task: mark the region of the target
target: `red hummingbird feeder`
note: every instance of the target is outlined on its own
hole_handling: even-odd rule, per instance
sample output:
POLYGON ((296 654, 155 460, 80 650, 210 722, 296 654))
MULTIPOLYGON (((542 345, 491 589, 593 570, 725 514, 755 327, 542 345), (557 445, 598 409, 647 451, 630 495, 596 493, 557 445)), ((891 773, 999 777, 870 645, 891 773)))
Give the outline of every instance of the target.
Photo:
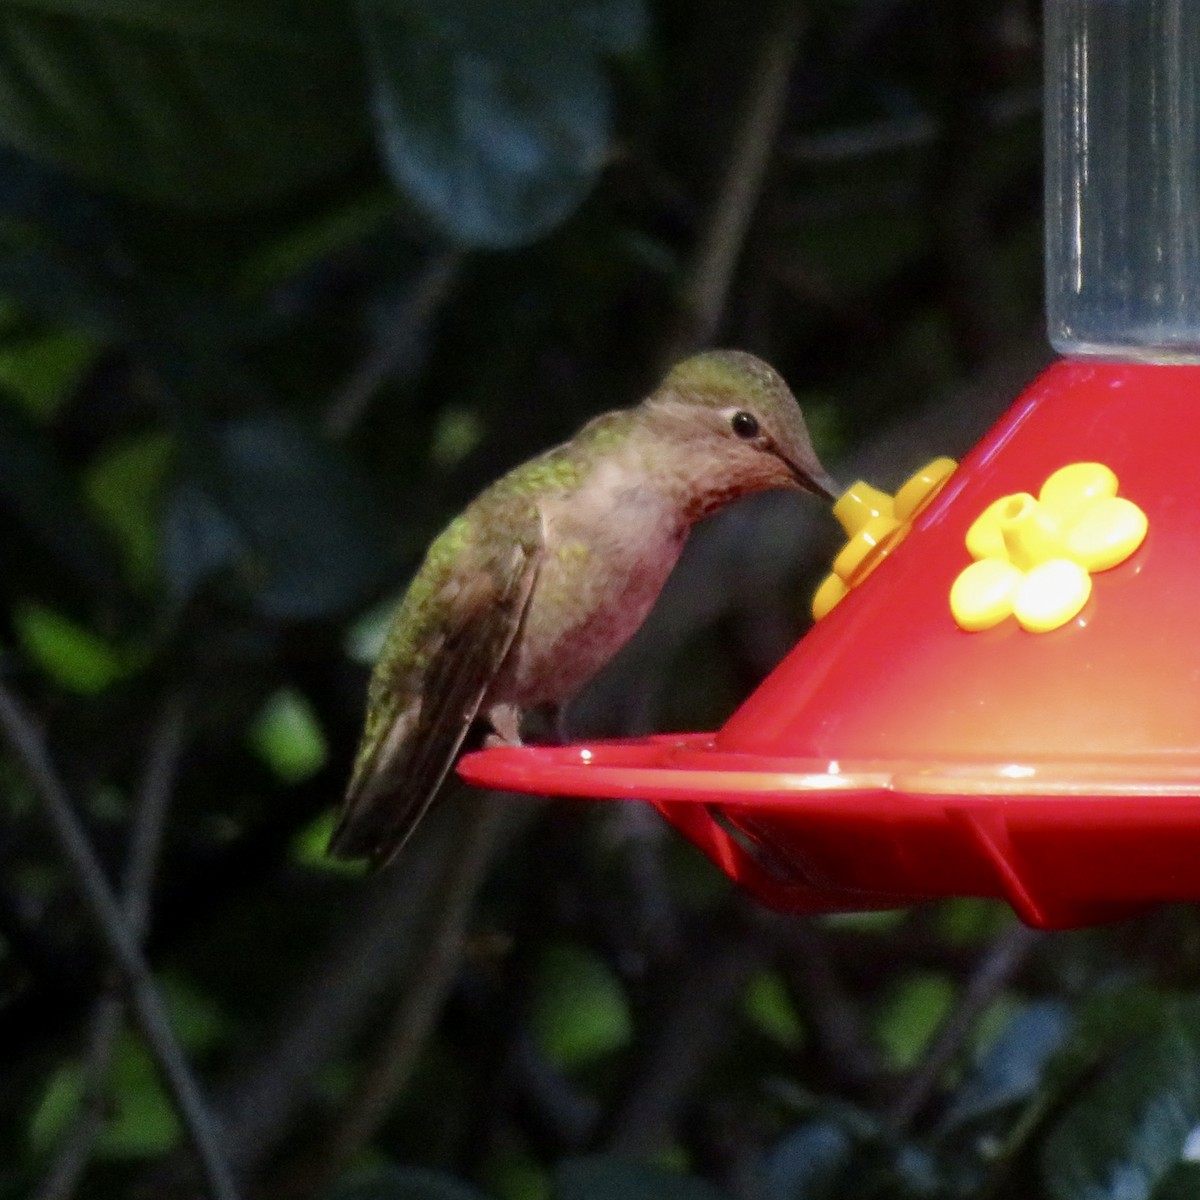
POLYGON ((851 537, 814 602, 818 621, 720 731, 548 748, 495 748, 465 757, 459 771, 470 783, 538 794, 646 800, 736 881, 773 909, 807 913, 888 908, 946 896, 1003 897, 1030 926, 1063 928, 1112 920, 1164 901, 1200 900, 1200 557, 1194 549, 1200 506, 1200 13, 1190 9, 1168 30, 1160 8, 1133 0, 1049 0, 1046 10, 1047 287, 1051 341, 1069 357, 1044 373, 958 466, 934 461, 891 497, 856 483, 834 508, 851 537))

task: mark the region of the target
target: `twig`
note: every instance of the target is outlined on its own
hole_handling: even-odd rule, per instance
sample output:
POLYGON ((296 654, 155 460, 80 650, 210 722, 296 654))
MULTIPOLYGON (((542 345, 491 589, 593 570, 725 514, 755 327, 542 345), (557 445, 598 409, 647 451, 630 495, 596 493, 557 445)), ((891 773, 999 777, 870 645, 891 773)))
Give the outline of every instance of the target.
MULTIPOLYGON (((378 1130, 396 1096, 403 1090, 434 1025, 459 966, 473 902, 485 876, 504 815, 505 801, 492 793, 470 798, 471 810, 466 816, 464 826, 446 859, 441 879, 429 898, 419 931, 413 937, 418 957, 407 973, 409 984, 399 997, 390 1022, 372 1053, 372 1062, 324 1152, 316 1173, 330 1182, 378 1130)), ((307 1184, 311 1191, 320 1192, 320 1178, 315 1184, 310 1175, 307 1184)))
POLYGON ((18 700, 0 684, 0 730, 24 768, 49 819, 60 848, 66 858, 88 914, 121 975, 135 1019, 160 1072, 195 1151, 212 1200, 236 1200, 237 1190, 221 1149, 219 1135, 196 1080, 174 1034, 161 999, 137 941, 117 901, 48 754, 44 741, 18 700))
POLYGON ((407 368, 417 369, 405 361, 419 356, 422 340, 433 315, 445 300, 457 277, 462 263, 462 254, 452 251, 445 251, 436 255, 426 266, 391 318, 387 331, 381 335, 366 356, 334 396, 324 419, 324 433, 337 440, 346 437, 362 417, 372 399, 387 379, 407 368))
MULTIPOLYGON (((621 969, 641 973, 647 958, 671 958, 678 954, 682 937, 682 921, 669 879, 666 858, 670 833, 660 814, 644 801, 628 801, 611 807, 602 817, 601 845, 620 856, 630 895, 622 895, 619 904, 605 906, 610 915, 610 936, 619 947, 621 969)), ((648 688, 644 694, 648 703, 653 697, 648 688)), ((642 733, 642 728, 634 728, 630 734, 642 733)))
POLYGON ((786 921, 787 929, 780 928, 780 943, 785 951, 788 974, 802 995, 804 1016, 812 1025, 819 1054, 826 1063, 835 1064, 842 1080, 857 1087, 878 1081, 885 1071, 855 996, 846 989, 831 958, 825 936, 811 921, 793 917, 780 919, 772 915, 764 919, 779 927, 786 921))
POLYGON ((892 1106, 889 1115, 889 1125, 896 1134, 904 1132, 929 1100, 943 1072, 959 1053, 980 1015, 1020 968, 1042 934, 1025 926, 1015 924, 992 944, 966 987, 958 1004, 947 1016, 921 1062, 892 1106))
MULTIPOLYGON (((141 943, 148 923, 149 901, 168 806, 173 789, 183 739, 185 702, 178 694, 167 702, 154 735, 134 808, 128 855, 122 881, 122 907, 132 935, 141 943)), ((124 1002, 119 992, 109 989, 99 997, 91 1018, 84 1068, 84 1096, 76 1120, 64 1138, 57 1155, 33 1200, 66 1200, 75 1193, 90 1160, 94 1144, 104 1124, 107 1082, 123 1020, 124 1002)))
POLYGON ((596 1142, 608 1153, 639 1154, 661 1143, 712 1058, 726 1045, 730 1014, 755 969, 761 964, 764 948, 755 920, 741 918, 742 900, 733 899, 734 925, 710 930, 673 986, 655 989, 669 996, 668 1005, 635 1052, 633 1070, 619 1104, 610 1112, 596 1142))
POLYGON ((521 1102, 517 1108, 527 1110, 528 1116, 522 1128, 535 1153, 547 1158, 558 1158, 568 1153, 579 1153, 584 1149, 596 1126, 600 1113, 599 1102, 547 1060, 528 1028, 520 1028, 512 1038, 507 1066, 515 1090, 521 1102))
POLYGON ((732 148, 716 198, 699 241, 692 270, 683 295, 680 327, 669 344, 667 357, 674 359, 710 341, 719 328, 733 276, 761 193, 771 155, 784 114, 789 76, 796 56, 802 27, 803 7, 800 0, 781 0, 772 23, 766 29, 759 57, 749 74, 751 88, 743 115, 734 132, 732 148))
POLYGON ((424 909, 434 891, 435 864, 426 848, 451 851, 445 822, 435 813, 424 823, 420 842, 401 867, 384 873, 361 891, 358 904, 335 925, 331 945, 318 954, 305 982, 275 1025, 280 1033, 275 1043, 261 1048, 253 1063, 242 1066, 222 1089, 221 1109, 228 1151, 240 1176, 252 1179, 272 1156, 312 1093, 312 1082, 322 1069, 340 1055, 410 959, 410 914, 424 909))
POLYGON ((149 905, 162 842, 166 815, 174 789, 183 742, 188 701, 181 693, 167 699, 151 743, 138 793, 127 858, 122 879, 123 907, 131 930, 139 937, 144 937, 149 923, 149 905))
MULTIPOLYGON (((926 112, 916 115, 894 116, 826 131, 807 133, 780 147, 781 155, 806 165, 820 165, 844 162, 857 162, 866 158, 926 147, 937 142, 944 134, 944 122, 926 112)), ((989 129, 1002 129, 1037 116, 1041 109, 1041 88, 1023 85, 985 97, 980 104, 980 113, 989 129)))
MULTIPOLYGON (((316 954, 306 980, 275 1024, 280 1033, 274 1044, 259 1048, 252 1062, 241 1064, 221 1090, 220 1110, 227 1152, 240 1178, 254 1179, 273 1158, 298 1115, 314 1098, 313 1081, 329 1063, 338 1058, 378 1009, 380 999, 416 976, 427 930, 416 914, 435 912, 444 864, 462 840, 461 826, 455 822, 462 797, 457 795, 425 819, 419 836, 405 852, 404 861, 353 892, 354 904, 334 924, 330 945, 316 954)), ((324 1175, 325 1147, 309 1145, 280 1166, 273 1193, 288 1196, 293 1181, 303 1175, 295 1190, 309 1194, 317 1171, 324 1175)), ((172 1192, 179 1164, 169 1163, 153 1172, 146 1189, 158 1195, 172 1192)))
POLYGON ((75 1120, 59 1147, 54 1161, 34 1196, 34 1200, 65 1200, 74 1195, 90 1161, 94 1145, 106 1121, 105 1084, 112 1065, 116 1041, 122 1025, 123 1007, 119 995, 107 990, 99 998, 92 1014, 84 1063, 85 1084, 80 1108, 75 1120))

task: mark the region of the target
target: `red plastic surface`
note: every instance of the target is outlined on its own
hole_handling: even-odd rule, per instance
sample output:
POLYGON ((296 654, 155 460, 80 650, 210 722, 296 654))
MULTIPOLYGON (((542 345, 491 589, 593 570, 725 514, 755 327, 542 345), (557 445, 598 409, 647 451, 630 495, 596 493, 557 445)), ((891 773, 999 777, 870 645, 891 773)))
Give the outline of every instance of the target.
POLYGON ((881 566, 813 629, 718 733, 550 749, 496 749, 465 757, 459 770, 472 783, 547 794, 650 799, 689 838, 767 905, 797 911, 884 907, 945 895, 1002 896, 1032 925, 1061 927, 1103 921, 1158 901, 1200 898, 1200 468, 1200 367, 1067 362, 1047 370, 980 443, 881 566), (965 633, 951 619, 947 596, 957 574, 970 560, 962 541, 973 519, 1002 494, 1037 491, 1046 476, 1069 462, 1105 462, 1150 521, 1145 542, 1125 563, 1095 575, 1091 598, 1076 618, 1051 633, 1026 633, 1012 619, 984 632, 965 633))

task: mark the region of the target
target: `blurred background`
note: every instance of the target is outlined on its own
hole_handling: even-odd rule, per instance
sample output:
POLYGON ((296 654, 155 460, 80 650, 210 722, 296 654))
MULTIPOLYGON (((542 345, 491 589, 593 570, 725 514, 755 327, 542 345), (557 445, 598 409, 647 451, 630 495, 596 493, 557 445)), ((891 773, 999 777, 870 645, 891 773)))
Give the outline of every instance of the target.
MULTIPOLYGON (((247 1197, 433 1200, 868 1200, 873 1197, 1169 1200, 1198 1194, 1193 1131, 1200 1123, 1200 921, 1181 908, 1105 930, 1035 937, 1000 904, 966 900, 889 914, 804 921, 759 911, 639 804, 555 804, 455 791, 391 869, 374 878, 323 855, 361 721, 367 675, 390 611, 433 534, 487 482, 604 409, 636 402, 677 357, 710 344, 761 354, 789 379, 833 474, 892 488, 932 456, 962 453, 1050 357, 1042 329, 1040 12, 1033 0, 251 0, 19 0, 0 11, 0 1004, 0 1195, 18 1197, 222 1196, 221 1165, 247 1197), (128 946, 142 942, 156 994, 203 1100, 189 1111, 145 999, 129 1008, 95 918, 97 882, 107 881, 128 946), (217 1179, 195 1165, 196 1110, 210 1118, 217 1179), (465 838, 482 804, 493 808, 488 838, 465 838), (64 856, 64 811, 87 837, 64 856)), ((650 623, 571 711, 578 735, 716 728, 804 631, 810 594, 840 539, 831 515, 810 499, 770 495, 737 506, 699 529, 650 623)))

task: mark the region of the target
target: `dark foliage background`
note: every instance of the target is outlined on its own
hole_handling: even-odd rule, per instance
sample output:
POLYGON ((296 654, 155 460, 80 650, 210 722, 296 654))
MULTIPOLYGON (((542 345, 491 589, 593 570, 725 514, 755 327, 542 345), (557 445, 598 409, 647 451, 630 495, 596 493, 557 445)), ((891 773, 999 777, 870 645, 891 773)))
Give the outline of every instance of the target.
MULTIPOLYGON (((1200 924, 1191 910, 1163 911, 1113 929, 1036 937, 997 904, 966 900, 892 914, 803 921, 760 912, 637 805, 557 805, 456 793, 392 870, 373 880, 324 859, 323 845, 357 734, 368 664, 391 606, 432 534, 481 484, 604 408, 634 401, 670 360, 704 343, 744 346, 774 361, 797 390, 835 474, 893 486, 929 457, 966 448, 1041 364, 1039 14, 1033 2, 982 0, 454 0, 15 0, 0 9, 0 718, 0 1190, 13 1197, 231 1195, 348 1200, 598 1200, 1163 1199, 1196 1195, 1200 1105, 1200 924), (126 976, 113 972, 93 915, 104 877, 122 903, 126 976), (63 813, 77 817, 104 871, 62 854, 63 813), (172 1067, 160 1007, 191 1065, 172 1067), (155 989, 136 971, 140 938, 155 989)), ((647 629, 575 708, 580 733, 715 727, 803 631, 808 595, 837 540, 829 514, 789 496, 742 504, 701 530, 647 629)))

